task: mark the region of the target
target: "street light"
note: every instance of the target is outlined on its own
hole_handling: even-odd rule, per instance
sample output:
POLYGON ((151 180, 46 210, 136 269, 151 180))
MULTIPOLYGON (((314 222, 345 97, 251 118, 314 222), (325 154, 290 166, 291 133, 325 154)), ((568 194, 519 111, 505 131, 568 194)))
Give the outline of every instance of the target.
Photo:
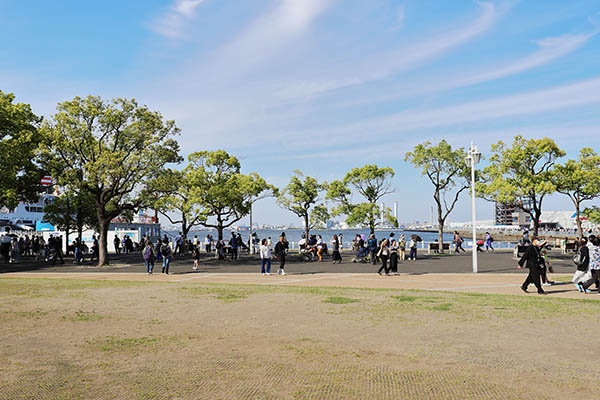
POLYGON ((473 235, 472 258, 472 263, 473 273, 477 273, 478 271, 477 253, 476 242, 476 228, 475 224, 476 220, 475 192, 475 164, 479 163, 482 154, 478 151, 477 146, 472 143, 468 151, 468 155, 465 159, 466 163, 471 169, 471 186, 472 208, 472 229, 473 235))

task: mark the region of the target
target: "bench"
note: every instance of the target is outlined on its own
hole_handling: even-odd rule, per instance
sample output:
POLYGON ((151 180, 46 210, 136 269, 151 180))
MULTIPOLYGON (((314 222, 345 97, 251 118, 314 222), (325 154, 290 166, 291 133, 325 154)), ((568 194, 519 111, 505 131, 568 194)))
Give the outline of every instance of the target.
MULTIPOLYGON (((428 243, 428 254, 431 254, 433 250, 434 253, 439 253, 440 251, 439 242, 431 242, 433 243, 428 243)), ((450 243, 443 243, 443 250, 450 250, 450 243)))
POLYGON ((521 257, 525 252, 528 246, 517 244, 514 249, 514 258, 517 259, 521 257))

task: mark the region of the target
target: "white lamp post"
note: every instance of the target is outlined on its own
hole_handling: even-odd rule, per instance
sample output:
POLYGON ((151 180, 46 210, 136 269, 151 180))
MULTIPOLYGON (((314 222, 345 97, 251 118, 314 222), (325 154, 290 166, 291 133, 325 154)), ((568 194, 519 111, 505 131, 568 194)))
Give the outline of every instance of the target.
POLYGON ((477 249, 476 244, 476 225, 475 227, 476 219, 475 190, 475 165, 480 161, 482 153, 478 152, 477 146, 471 143, 468 153, 468 155, 465 160, 467 164, 471 169, 471 186, 472 208, 472 229, 473 235, 472 258, 472 263, 473 273, 477 273, 478 271, 477 249))

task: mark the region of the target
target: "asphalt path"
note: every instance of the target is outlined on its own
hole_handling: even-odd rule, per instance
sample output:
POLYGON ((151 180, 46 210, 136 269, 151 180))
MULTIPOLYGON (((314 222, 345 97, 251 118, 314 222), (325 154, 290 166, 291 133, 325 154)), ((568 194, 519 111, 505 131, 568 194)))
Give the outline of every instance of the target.
MULTIPOLYGON (((72 257, 65 257, 65 265, 59 262, 54 266, 43 261, 36 261, 31 257, 23 257, 18 264, 8 264, 0 262, 0 274, 11 272, 116 272, 128 273, 145 272, 145 266, 140 253, 126 255, 110 255, 111 265, 99 267, 93 262, 87 261, 80 265, 74 264, 72 257)), ((171 261, 170 271, 172 275, 198 273, 248 273, 260 271, 260 260, 258 255, 243 254, 236 260, 216 260, 213 254, 202 253, 198 270, 193 270, 193 261, 190 255, 176 257, 171 261)), ((403 261, 399 263, 399 272, 413 274, 442 273, 472 273, 472 257, 470 252, 458 254, 430 255, 421 253, 416 261, 403 261)), ((369 263, 352 262, 353 254, 344 251, 342 264, 332 264, 330 256, 325 256, 323 262, 300 262, 297 253, 288 254, 285 271, 294 274, 343 273, 375 273, 380 266, 369 263)), ((504 251, 478 253, 479 273, 527 273, 526 269, 517 270, 517 261, 513 257, 513 253, 504 251)), ((572 273, 575 269, 570 254, 564 255, 554 250, 549 253, 550 261, 555 273, 572 273)), ((272 259, 271 271, 276 272, 279 264, 278 260, 272 259)), ((157 262, 154 269, 155 274, 161 272, 161 263, 157 262)))

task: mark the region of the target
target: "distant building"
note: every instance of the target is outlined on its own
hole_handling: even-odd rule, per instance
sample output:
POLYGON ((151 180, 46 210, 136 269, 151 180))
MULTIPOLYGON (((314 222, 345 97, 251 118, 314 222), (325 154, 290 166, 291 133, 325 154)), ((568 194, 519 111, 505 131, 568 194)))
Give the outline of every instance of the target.
POLYGON ((523 211, 522 207, 529 208, 531 207, 531 202, 526 200, 525 204, 522 200, 519 207, 514 203, 506 203, 496 202, 495 204, 494 225, 513 226, 518 226, 522 228, 529 228, 531 224, 531 218, 529 214, 523 211))

